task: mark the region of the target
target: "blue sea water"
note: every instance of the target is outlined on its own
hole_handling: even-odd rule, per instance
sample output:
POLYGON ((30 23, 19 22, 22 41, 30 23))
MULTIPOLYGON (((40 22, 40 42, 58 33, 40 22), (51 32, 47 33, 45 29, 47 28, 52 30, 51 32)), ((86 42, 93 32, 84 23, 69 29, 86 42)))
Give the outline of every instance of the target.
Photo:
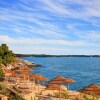
POLYGON ((41 74, 46 77, 50 79, 51 79, 59 75, 61 75, 65 77, 69 77, 75 80, 76 82, 70 85, 70 89, 73 90, 79 90, 91 84, 95 83, 99 85, 100 85, 100 58, 96 58, 84 57, 31 57, 27 58, 22 58, 22 59, 37 63, 43 66, 44 67, 38 67, 34 68, 33 74, 34 73, 36 73, 41 74))

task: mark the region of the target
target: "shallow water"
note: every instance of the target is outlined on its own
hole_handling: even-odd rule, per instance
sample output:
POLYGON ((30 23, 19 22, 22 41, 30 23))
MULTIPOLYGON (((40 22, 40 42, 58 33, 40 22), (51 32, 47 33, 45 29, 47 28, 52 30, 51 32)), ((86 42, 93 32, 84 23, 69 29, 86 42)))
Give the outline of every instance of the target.
POLYGON ((95 83, 99 85, 100 85, 100 58, 96 58, 84 57, 32 57, 28 58, 22 58, 22 59, 37 63, 43 66, 44 67, 40 67, 34 68, 34 72, 32 73, 37 73, 41 74, 50 79, 51 79, 57 76, 57 75, 61 75, 65 77, 69 77, 74 79, 76 81, 75 83, 70 85, 70 89, 73 90, 77 90, 81 89, 86 86, 91 85, 89 84, 95 83))

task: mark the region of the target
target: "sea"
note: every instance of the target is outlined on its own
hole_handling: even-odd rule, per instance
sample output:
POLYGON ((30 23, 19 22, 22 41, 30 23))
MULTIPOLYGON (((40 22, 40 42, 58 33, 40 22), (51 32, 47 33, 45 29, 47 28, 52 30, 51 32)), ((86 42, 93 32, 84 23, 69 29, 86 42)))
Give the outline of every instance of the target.
MULTIPOLYGON (((70 90, 74 90, 76 91, 81 89, 91 84, 95 84, 100 85, 100 58, 92 57, 22 57, 24 58, 20 58, 22 59, 42 65, 42 67, 36 67, 32 69, 35 70, 31 73, 35 74, 37 73, 42 75, 46 77, 50 80, 54 78, 59 75, 60 75, 67 78, 71 78, 75 80, 75 83, 70 84, 70 90)), ((65 84, 66 86, 68 85, 66 84, 65 84)))

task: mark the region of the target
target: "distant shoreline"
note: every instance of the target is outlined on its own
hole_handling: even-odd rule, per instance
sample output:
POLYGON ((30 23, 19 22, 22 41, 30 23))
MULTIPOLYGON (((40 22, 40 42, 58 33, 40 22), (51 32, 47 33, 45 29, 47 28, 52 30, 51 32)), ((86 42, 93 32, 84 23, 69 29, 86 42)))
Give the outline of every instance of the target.
POLYGON ((98 57, 99 59, 100 55, 52 55, 40 54, 15 54, 17 58, 18 57, 98 57))

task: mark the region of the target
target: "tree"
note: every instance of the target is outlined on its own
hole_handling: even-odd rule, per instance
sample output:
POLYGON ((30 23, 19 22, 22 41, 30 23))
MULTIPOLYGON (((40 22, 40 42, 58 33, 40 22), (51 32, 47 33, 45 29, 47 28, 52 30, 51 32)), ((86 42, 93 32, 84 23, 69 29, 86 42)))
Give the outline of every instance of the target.
POLYGON ((1 63, 5 65, 9 63, 14 62, 14 57, 15 57, 14 53, 10 50, 9 49, 7 45, 6 44, 2 44, 0 47, 0 63, 1 63))
POLYGON ((2 64, 2 57, 0 55, 0 64, 2 64))
POLYGON ((0 64, 0 81, 3 81, 5 76, 4 75, 3 70, 0 64))

